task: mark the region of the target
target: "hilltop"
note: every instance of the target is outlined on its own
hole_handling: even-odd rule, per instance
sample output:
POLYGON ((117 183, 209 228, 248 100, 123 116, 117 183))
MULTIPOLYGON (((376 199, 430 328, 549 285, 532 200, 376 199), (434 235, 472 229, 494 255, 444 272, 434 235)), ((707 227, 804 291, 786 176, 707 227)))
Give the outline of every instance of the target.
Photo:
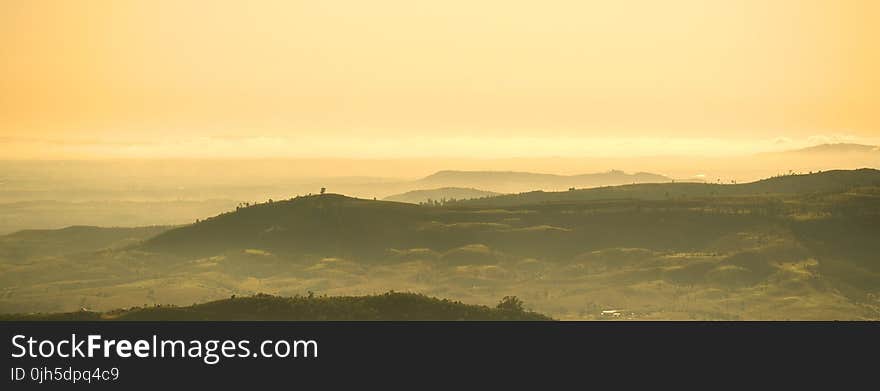
POLYGON ((516 302, 502 302, 495 308, 430 297, 421 294, 388 292, 380 295, 327 297, 323 296, 305 296, 283 297, 261 294, 248 297, 232 298, 187 306, 157 306, 115 310, 102 313, 85 311, 49 314, 0 314, 0 321, 44 320, 49 321, 80 320, 133 321, 231 321, 235 320, 338 321, 386 321, 390 320, 403 321, 453 320, 468 321, 480 320, 531 321, 546 321, 552 319, 544 315, 522 309, 516 302))
POLYGON ((147 241, 142 248, 151 251, 187 253, 194 251, 200 253, 222 251, 226 249, 260 248, 272 251, 295 252, 302 254, 345 254, 353 252, 372 256, 400 243, 417 230, 418 216, 424 212, 418 205, 386 201, 377 201, 352 198, 337 194, 294 197, 288 200, 270 202, 246 207, 203 220, 197 223, 164 232, 147 241))

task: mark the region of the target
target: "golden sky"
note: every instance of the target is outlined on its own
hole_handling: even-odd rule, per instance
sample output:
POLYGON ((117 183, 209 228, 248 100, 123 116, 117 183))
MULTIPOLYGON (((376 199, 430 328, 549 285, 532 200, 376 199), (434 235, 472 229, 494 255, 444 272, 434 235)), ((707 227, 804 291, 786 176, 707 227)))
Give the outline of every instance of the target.
POLYGON ((640 1, 390 0, 252 1, 120 0, 90 1, 0 0, 0 156, 11 158, 318 156, 460 156, 607 155, 689 153, 734 153, 802 146, 821 141, 877 142, 880 127, 880 0, 694 0, 640 1))

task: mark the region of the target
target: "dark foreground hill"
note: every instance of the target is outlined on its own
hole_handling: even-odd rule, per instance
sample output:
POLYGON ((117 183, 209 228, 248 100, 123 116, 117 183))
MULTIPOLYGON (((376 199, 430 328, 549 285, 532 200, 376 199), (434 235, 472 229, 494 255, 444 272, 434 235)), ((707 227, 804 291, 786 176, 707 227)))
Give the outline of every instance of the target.
POLYGON ((419 294, 390 292, 381 295, 325 297, 305 296, 283 297, 261 294, 248 297, 232 298, 184 307, 170 306, 159 306, 118 310, 102 313, 86 311, 50 314, 18 314, 0 315, 0 321, 31 320, 61 321, 68 320, 86 321, 94 320, 139 321, 207 321, 251 320, 287 320, 308 321, 331 320, 490 320, 527 320, 532 321, 551 320, 549 317, 522 309, 517 300, 503 300, 495 309, 485 306, 464 304, 460 302, 434 298, 419 294))

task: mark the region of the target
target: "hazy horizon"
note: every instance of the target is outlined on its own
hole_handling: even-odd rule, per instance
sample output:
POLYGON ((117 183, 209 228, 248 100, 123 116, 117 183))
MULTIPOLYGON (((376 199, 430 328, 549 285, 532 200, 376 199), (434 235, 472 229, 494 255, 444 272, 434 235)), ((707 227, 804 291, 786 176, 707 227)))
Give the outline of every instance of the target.
POLYGON ((567 157, 732 156, 840 142, 880 145, 880 126, 875 111, 878 100, 880 59, 877 20, 880 8, 875 2, 734 1, 608 2, 555 1, 532 4, 451 1, 441 3, 391 0, 367 4, 349 1, 306 2, 128 1, 69 2, 12 0, 0 5, 0 155, 7 159, 178 158, 464 158, 567 157))

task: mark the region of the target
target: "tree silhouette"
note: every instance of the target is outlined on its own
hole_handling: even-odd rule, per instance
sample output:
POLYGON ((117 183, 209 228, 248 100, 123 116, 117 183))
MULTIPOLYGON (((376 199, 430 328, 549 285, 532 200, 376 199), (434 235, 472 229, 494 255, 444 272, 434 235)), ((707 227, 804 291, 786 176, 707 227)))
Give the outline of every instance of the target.
POLYGON ((524 312, 524 305, 522 301, 518 297, 514 296, 504 296, 495 308, 507 311, 524 312))

